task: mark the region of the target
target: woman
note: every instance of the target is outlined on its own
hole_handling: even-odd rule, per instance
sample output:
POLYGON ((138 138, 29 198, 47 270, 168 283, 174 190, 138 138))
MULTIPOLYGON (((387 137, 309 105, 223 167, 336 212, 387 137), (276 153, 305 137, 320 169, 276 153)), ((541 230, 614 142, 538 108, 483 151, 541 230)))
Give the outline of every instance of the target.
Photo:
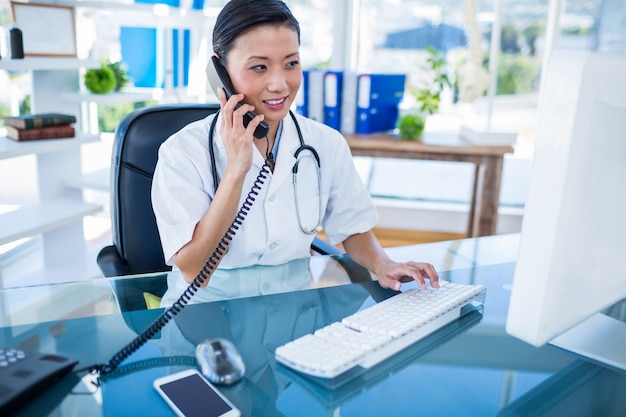
POLYGON ((303 81, 299 54, 300 36, 299 24, 285 4, 278 0, 231 0, 217 16, 213 34, 213 53, 228 70, 236 94, 227 99, 222 89, 217 93, 222 108, 219 114, 191 124, 172 136, 161 146, 152 189, 153 205, 167 263, 178 268, 187 282, 192 282, 216 248, 253 188, 252 197, 232 240, 220 261, 220 268, 230 269, 254 265, 275 265, 310 256, 310 245, 321 224, 331 243, 341 242, 349 256, 375 274, 382 286, 398 290, 402 281, 415 280, 422 288, 426 288, 425 279, 429 279, 431 286, 438 287, 438 276, 431 264, 415 262, 396 263, 387 256, 371 231, 377 220, 377 213, 369 195, 355 169, 347 142, 338 132, 320 123, 290 113, 290 108, 303 81), (253 132, 262 121, 270 127, 264 139, 254 139, 253 132), (243 116, 248 110, 256 114, 246 128, 243 124, 243 116), (253 187, 260 173, 263 184, 253 187), (292 179, 295 164, 297 168, 296 183, 292 179))

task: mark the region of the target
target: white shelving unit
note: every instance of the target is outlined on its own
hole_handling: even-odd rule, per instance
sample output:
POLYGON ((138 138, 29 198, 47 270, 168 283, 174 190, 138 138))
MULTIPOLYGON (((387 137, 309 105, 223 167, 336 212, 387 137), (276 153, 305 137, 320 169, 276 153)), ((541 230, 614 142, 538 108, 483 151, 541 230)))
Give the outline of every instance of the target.
MULTIPOLYGON (((23 237, 34 237, 31 243, 37 242, 37 256, 43 258, 42 267, 33 271, 33 265, 21 259, 8 261, 4 270, 0 263, 0 287, 5 286, 3 280, 11 285, 21 285, 14 278, 23 279, 31 283, 68 281, 89 278, 100 274, 92 245, 85 241, 84 217, 96 213, 101 214, 107 209, 105 204, 90 204, 85 201, 101 200, 101 193, 108 191, 109 176, 107 167, 87 166, 94 149, 107 144, 98 131, 96 105, 149 100, 153 98, 160 102, 188 100, 187 89, 173 89, 171 63, 166 69, 166 89, 136 90, 104 95, 92 95, 81 89, 80 78, 85 69, 101 67, 99 59, 85 60, 74 58, 30 57, 20 60, 0 59, 0 70, 29 72, 32 76, 31 110, 38 113, 47 112, 71 113, 78 116, 77 138, 31 143, 16 143, 4 137, 0 128, 0 162, 19 178, 20 172, 13 167, 18 162, 6 160, 27 155, 29 167, 23 169, 36 184, 36 191, 28 189, 28 198, 32 192, 36 204, 24 205, 15 211, 0 214, 0 244, 17 245, 23 237)), ((113 4, 96 0, 68 0, 67 4, 76 7, 78 19, 83 14, 94 18, 96 29, 114 33, 122 26, 159 27, 168 31, 189 29, 193 31, 191 51, 199 51, 201 44, 207 42, 206 34, 214 21, 215 15, 206 16, 203 10, 174 9, 165 13, 147 4, 113 4)), ((173 60, 172 52, 167 52, 167 63, 173 60)), ((93 216, 86 224, 91 226, 91 220, 100 220, 93 216)), ((198 61, 206 63, 206 57, 201 56, 198 61)), ((0 180, 0 196, 3 191, 3 184, 0 180)), ((166 41, 172 42, 171 36, 165 36, 166 41)), ((192 73, 204 73, 203 68, 192 73)), ((173 49, 166 45, 166 51, 173 49)))
MULTIPOLYGON (((149 88, 144 89, 122 90, 124 91, 105 94, 94 94, 83 91, 64 94, 63 99, 81 104, 83 119, 83 129, 88 132, 98 132, 98 105, 113 105, 123 103, 129 103, 154 100, 159 101, 163 96, 163 89, 149 88)), ((79 177, 66 178, 65 185, 71 188, 81 190, 93 190, 103 192, 109 192, 110 176, 110 166, 99 170, 89 172, 79 177)))
MULTIPOLYGON (((0 244, 5 244, 26 237, 41 235, 43 257, 42 276, 63 266, 63 270, 70 272, 73 268, 64 268, 77 259, 84 259, 86 250, 83 226, 83 217, 102 211, 101 205, 86 203, 83 199, 82 190, 67 186, 67 182, 82 177, 80 148, 85 144, 100 141, 99 135, 87 134, 81 122, 81 102, 66 99, 66 94, 79 92, 79 73, 82 68, 94 68, 100 65, 98 61, 89 61, 72 58, 27 58, 20 60, 0 60, 0 70, 31 72, 32 79, 31 112, 36 113, 53 112, 73 114, 78 118, 76 137, 72 138, 27 142, 22 143, 0 136, 0 161, 32 154, 36 158, 37 202, 0 215, 0 244)), ((79 274, 91 273, 87 268, 76 268, 79 274)), ((66 276, 62 280, 80 279, 85 277, 66 276)), ((98 272, 94 259, 92 273, 98 272)), ((0 284, 2 284, 2 269, 0 265, 0 284)), ((20 178, 20 172, 15 172, 15 179, 20 178)))

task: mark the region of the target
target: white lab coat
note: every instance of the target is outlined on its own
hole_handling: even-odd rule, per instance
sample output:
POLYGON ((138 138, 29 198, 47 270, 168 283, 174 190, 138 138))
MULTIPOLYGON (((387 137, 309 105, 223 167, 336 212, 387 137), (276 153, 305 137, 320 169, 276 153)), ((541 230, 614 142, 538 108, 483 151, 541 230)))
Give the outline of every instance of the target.
MULTIPOLYGON (((294 154, 300 145, 295 125, 289 115, 284 121, 274 172, 268 174, 242 224, 236 232, 227 252, 220 264, 220 268, 230 269, 252 265, 278 265, 294 259, 309 257, 313 235, 308 235, 301 230, 296 212, 292 168, 295 162, 294 154)), ((208 148, 208 138, 211 122, 215 114, 193 123, 173 135, 161 145, 152 188, 152 201, 166 261, 169 265, 173 265, 172 257, 183 246, 190 241, 195 227, 208 208, 214 196, 214 185, 208 148)), ((355 168, 349 148, 341 134, 327 126, 297 115, 305 144, 313 147, 319 155, 321 164, 322 202, 322 226, 331 243, 338 243, 353 234, 368 231, 375 225, 378 218, 371 198, 355 168)), ((300 163, 297 181, 301 219, 305 226, 314 227, 318 220, 318 186, 312 158, 305 157, 300 163)), ((246 178, 239 206, 244 202, 264 163, 265 158, 255 147, 252 167, 246 178)), ((223 173, 228 159, 217 126, 214 133, 214 148, 218 174, 223 173)), ((312 155, 307 150, 301 155, 312 155)))

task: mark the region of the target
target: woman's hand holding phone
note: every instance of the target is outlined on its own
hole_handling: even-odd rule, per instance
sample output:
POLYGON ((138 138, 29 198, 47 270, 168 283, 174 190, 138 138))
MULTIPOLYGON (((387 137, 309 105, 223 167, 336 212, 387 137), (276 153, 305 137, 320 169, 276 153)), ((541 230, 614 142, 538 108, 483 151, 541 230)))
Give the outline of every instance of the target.
POLYGON ((244 103, 238 108, 235 107, 245 98, 242 94, 234 94, 227 100, 223 89, 219 89, 218 98, 222 108, 222 122, 219 128, 228 158, 228 168, 234 169, 239 174, 244 175, 250 170, 252 163, 254 132, 256 128, 264 119, 264 115, 256 115, 246 128, 243 124, 243 118, 247 111, 254 111, 254 106, 244 103))

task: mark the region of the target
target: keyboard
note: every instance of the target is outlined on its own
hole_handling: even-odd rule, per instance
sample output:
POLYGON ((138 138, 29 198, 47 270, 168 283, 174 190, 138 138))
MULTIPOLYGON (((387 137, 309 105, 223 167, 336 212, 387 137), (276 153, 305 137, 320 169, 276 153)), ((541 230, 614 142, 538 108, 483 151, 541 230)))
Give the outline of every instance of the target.
POLYGON ((356 367, 370 368, 420 340, 458 318, 461 313, 461 308, 472 303, 483 303, 486 290, 484 286, 453 283, 440 280, 440 288, 423 290, 413 288, 393 296, 381 302, 363 309, 341 320, 330 324, 310 334, 305 335, 278 347, 275 352, 276 360, 289 368, 315 377, 326 378, 334 378, 356 367))

